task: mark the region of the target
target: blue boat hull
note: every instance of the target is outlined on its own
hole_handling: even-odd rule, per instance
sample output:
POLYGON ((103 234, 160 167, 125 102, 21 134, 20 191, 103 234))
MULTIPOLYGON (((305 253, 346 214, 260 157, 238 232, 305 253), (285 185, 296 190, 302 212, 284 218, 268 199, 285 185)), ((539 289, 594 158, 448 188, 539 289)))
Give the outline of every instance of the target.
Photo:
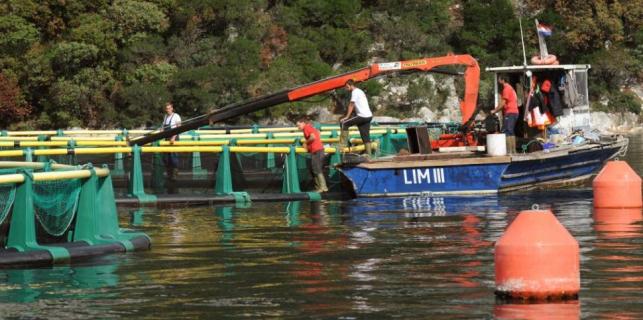
POLYGON ((363 197, 397 196, 410 195, 451 195, 486 194, 523 189, 579 183, 586 180, 599 170, 607 160, 615 156, 624 147, 621 142, 562 153, 560 155, 543 153, 537 154, 495 158, 487 157, 470 158, 460 162, 456 157, 452 161, 444 160, 425 160, 374 162, 355 166, 345 166, 339 169, 350 182, 356 196, 363 197))

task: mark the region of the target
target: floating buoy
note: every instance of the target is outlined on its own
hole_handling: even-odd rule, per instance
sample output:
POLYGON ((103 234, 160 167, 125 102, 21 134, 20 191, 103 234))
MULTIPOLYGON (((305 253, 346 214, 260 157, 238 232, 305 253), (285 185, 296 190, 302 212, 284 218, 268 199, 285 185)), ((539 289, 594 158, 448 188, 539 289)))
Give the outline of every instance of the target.
POLYGON ((537 55, 532 57, 531 60, 532 64, 537 65, 558 65, 559 63, 556 56, 551 54, 550 54, 543 58, 537 55))
POLYGON ((528 210, 521 212, 507 229, 504 235, 495 243, 495 258, 496 294, 502 297, 527 300, 554 300, 573 299, 577 298, 580 287, 579 244, 549 210, 528 210))
POLYGON ((643 202, 641 184, 641 179, 633 169, 624 161, 609 161, 593 181, 594 207, 601 208, 642 208, 643 202))
POLYGON ((599 237, 608 239, 629 238, 638 237, 641 233, 642 226, 637 222, 643 221, 643 213, 641 208, 595 208, 593 213, 594 225, 594 229, 599 233, 599 237))

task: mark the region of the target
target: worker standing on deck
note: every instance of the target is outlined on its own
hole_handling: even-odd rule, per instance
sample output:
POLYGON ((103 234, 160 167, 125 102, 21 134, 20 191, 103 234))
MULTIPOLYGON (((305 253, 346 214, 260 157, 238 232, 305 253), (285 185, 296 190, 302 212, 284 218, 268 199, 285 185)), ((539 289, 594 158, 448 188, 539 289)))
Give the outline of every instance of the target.
POLYGON ((315 191, 319 193, 328 191, 325 178, 323 172, 324 148, 321 139, 320 132, 312 126, 309 120, 306 116, 302 116, 297 120, 296 124, 299 129, 302 130, 304 137, 304 146, 311 155, 311 163, 310 167, 314 182, 315 191))
POLYGON ((345 85, 345 87, 351 94, 351 98, 348 107, 346 115, 340 119, 340 127, 341 131, 340 138, 340 147, 344 147, 347 146, 349 135, 349 127, 355 125, 358 127, 367 155, 371 156, 370 131, 370 124, 373 116, 368 103, 365 93, 360 89, 356 87, 353 80, 348 80, 345 85), (352 116, 353 109, 357 115, 352 116))
POLYGON ((493 114, 503 110, 504 121, 503 122, 503 132, 506 136, 506 140, 507 152, 511 154, 516 153, 516 147, 515 128, 519 113, 517 101, 517 95, 515 91, 504 76, 498 76, 498 82, 501 86, 501 97, 499 105, 490 112, 493 114))
MULTIPOLYGON (((163 123, 162 129, 165 131, 178 126, 181 124, 181 116, 174 112, 173 104, 171 102, 167 102, 165 106, 165 110, 166 114, 164 118, 163 123)), ((166 153, 164 158, 164 162, 168 179, 173 180, 176 178, 178 171, 178 153, 166 153)), ((166 139, 172 146, 176 140, 178 140, 178 136, 177 134, 166 139)))

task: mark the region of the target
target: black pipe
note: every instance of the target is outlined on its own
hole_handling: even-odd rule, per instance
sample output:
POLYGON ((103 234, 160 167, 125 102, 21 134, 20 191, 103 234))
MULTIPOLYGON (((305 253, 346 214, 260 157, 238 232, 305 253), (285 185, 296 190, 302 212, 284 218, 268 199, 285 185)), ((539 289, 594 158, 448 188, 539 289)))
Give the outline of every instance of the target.
POLYGON ((187 131, 196 129, 204 125, 228 120, 236 117, 242 115, 261 110, 262 109, 289 101, 288 94, 289 90, 285 90, 280 92, 264 96, 245 102, 233 104, 213 111, 205 115, 196 118, 191 121, 187 121, 174 128, 151 134, 146 135, 129 141, 129 145, 143 145, 155 141, 167 138, 187 131))
MULTIPOLYGON (((53 258, 49 252, 45 250, 40 250, 21 252, 14 249, 0 249, 0 269, 6 268, 27 267, 36 267, 49 266, 53 265, 53 258)), ((82 240, 78 242, 56 243, 47 244, 47 246, 65 247, 70 255, 70 262, 73 263, 83 261, 89 258, 108 254, 125 252, 125 247, 117 242, 107 244, 95 245, 90 245, 82 240)), ((144 236, 137 236, 130 240, 136 251, 149 249, 151 245, 150 240, 144 236)))

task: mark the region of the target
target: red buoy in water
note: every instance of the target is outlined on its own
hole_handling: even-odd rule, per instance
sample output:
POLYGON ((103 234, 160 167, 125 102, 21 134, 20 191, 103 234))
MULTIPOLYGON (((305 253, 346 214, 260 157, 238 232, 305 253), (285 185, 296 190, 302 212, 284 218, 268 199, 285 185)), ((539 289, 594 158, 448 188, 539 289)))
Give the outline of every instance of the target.
POLYGON ((624 161, 609 161, 593 181, 594 201, 594 207, 599 208, 639 208, 643 206, 643 201, 641 185, 641 179, 633 169, 624 161))
POLYGON ((504 235, 495 243, 495 258, 496 294, 501 296, 527 300, 552 300, 577 298, 580 287, 580 273, 579 244, 549 210, 527 210, 520 213, 507 229, 504 235))

